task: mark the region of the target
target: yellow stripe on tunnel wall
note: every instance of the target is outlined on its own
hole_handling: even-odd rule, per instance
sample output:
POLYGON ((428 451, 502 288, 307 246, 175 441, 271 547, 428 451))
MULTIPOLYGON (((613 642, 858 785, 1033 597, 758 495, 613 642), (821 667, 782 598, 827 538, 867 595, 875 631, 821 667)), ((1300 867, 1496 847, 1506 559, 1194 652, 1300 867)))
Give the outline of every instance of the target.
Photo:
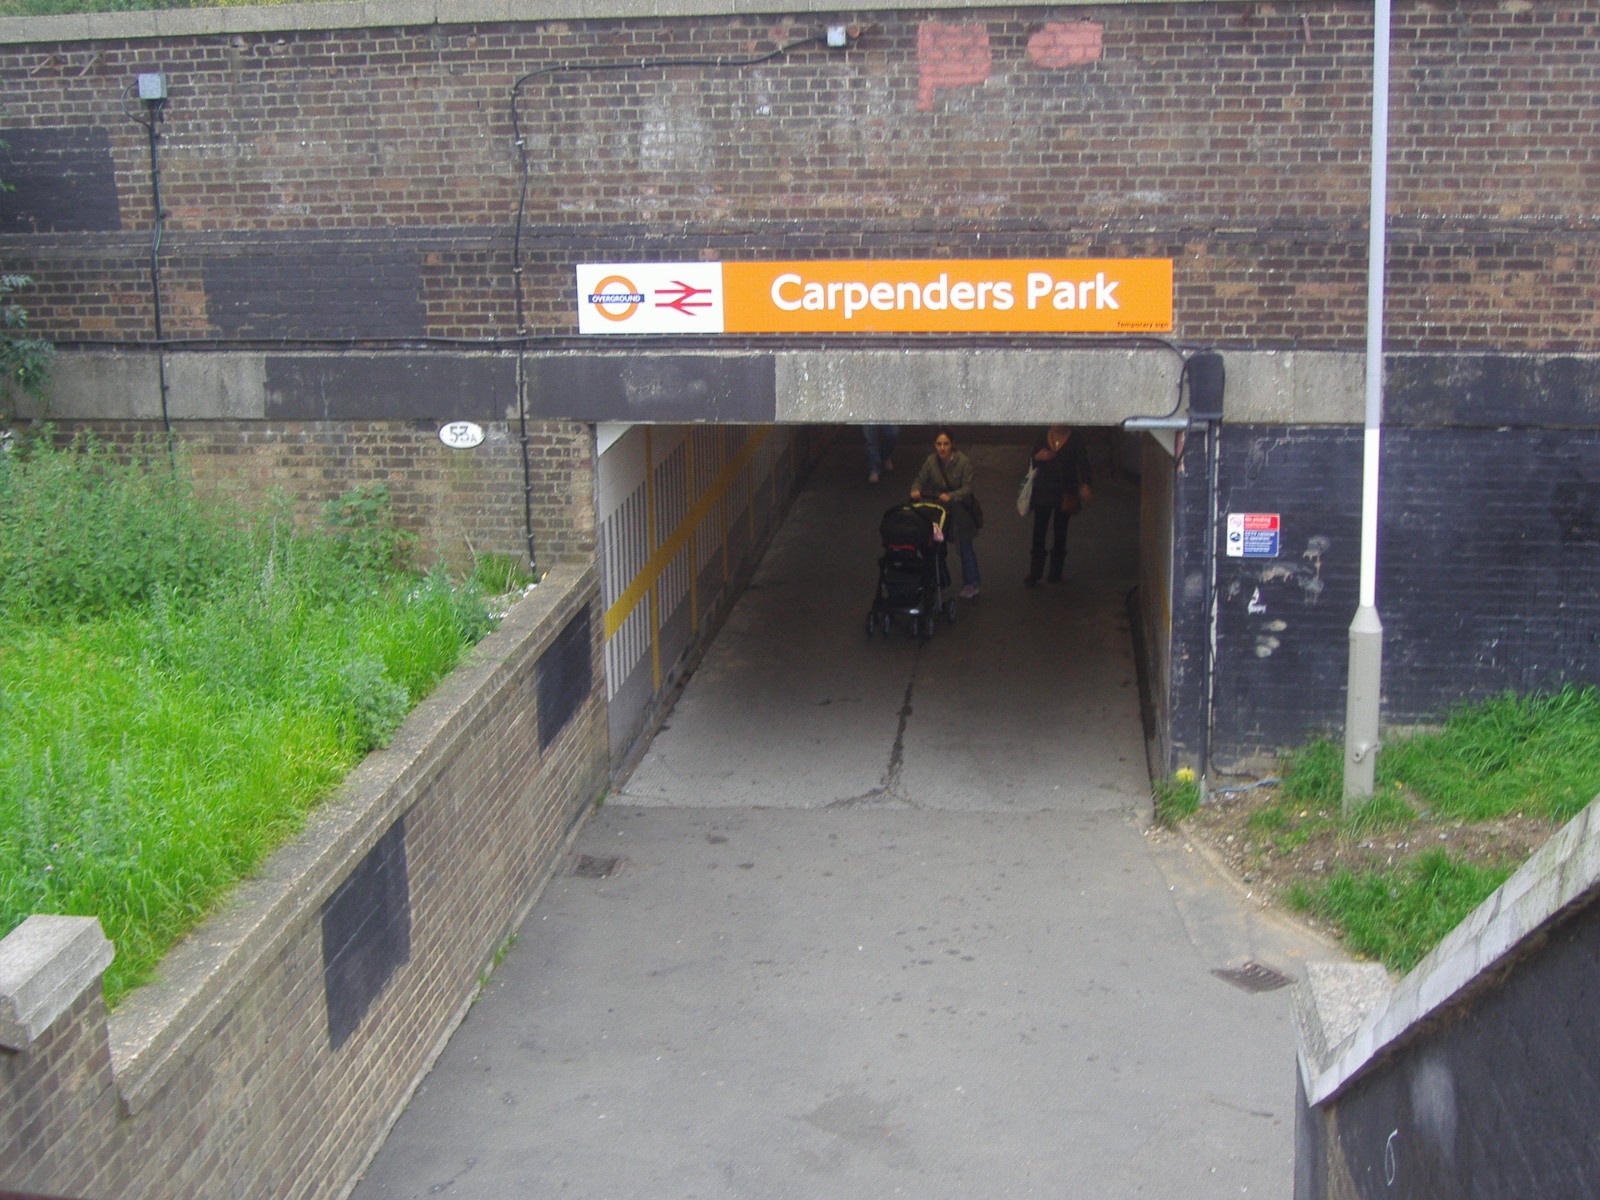
MULTIPOLYGON (((773 426, 754 427, 744 446, 728 462, 668 538, 652 552, 651 556, 628 586, 606 612, 604 635, 608 640, 614 635, 641 601, 648 595, 663 572, 670 564, 714 505, 721 500, 761 446, 771 437, 773 426)), ((647 472, 653 471, 653 464, 647 464, 647 472)))

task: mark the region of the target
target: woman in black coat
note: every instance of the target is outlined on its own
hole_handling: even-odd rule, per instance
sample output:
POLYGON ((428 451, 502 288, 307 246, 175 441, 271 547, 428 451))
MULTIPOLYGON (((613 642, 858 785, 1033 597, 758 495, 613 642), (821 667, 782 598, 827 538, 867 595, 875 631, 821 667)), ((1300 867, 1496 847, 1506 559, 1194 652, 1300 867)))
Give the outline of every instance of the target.
POLYGON ((1029 573, 1024 582, 1027 587, 1037 586, 1042 576, 1050 583, 1061 583, 1066 554, 1069 519, 1091 495, 1091 468, 1081 437, 1069 426, 1053 425, 1042 433, 1035 443, 1032 458, 1035 474, 1030 503, 1033 525, 1029 573), (1053 518, 1054 533, 1049 556, 1049 574, 1045 575, 1045 538, 1053 518))

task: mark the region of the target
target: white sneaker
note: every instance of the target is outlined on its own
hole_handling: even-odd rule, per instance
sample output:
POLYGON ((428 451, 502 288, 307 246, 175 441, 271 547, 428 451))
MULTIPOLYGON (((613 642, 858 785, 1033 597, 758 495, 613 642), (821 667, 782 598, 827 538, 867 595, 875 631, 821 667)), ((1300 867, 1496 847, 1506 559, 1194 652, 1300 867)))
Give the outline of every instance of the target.
POLYGON ((876 472, 870 472, 867 480, 869 484, 877 484, 880 480, 880 475, 876 472))
POLYGON ((960 589, 959 596, 963 599, 971 599, 976 598, 980 593, 979 585, 973 584, 964 586, 960 589))

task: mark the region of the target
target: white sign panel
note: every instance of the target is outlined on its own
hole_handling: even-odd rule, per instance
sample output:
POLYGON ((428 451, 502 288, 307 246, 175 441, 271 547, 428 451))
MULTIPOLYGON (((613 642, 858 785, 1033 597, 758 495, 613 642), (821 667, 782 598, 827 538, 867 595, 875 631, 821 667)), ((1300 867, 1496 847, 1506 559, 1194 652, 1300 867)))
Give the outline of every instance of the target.
POLYGON ((458 421, 444 424, 439 431, 439 438, 446 446, 457 449, 470 449, 479 445, 485 440, 485 433, 482 427, 471 421, 458 421))
POLYGON ((724 332, 722 264, 710 262, 687 263, 619 264, 579 264, 576 269, 580 334, 699 334, 724 332))

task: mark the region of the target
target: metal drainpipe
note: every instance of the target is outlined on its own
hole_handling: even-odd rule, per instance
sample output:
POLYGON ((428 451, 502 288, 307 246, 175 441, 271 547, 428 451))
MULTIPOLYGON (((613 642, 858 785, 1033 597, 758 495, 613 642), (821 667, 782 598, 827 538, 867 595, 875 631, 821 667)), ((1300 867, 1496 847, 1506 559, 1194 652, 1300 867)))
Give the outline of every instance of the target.
POLYGON ((1385 279, 1390 10, 1390 0, 1375 0, 1368 294, 1360 581, 1359 606, 1349 628, 1349 655, 1342 808, 1346 815, 1373 793, 1378 746, 1382 672, 1382 625, 1376 606, 1377 546, 1379 523, 1379 487, 1382 415, 1384 288, 1385 279))
POLYGON ((1203 803, 1210 794, 1212 731, 1214 711, 1214 686, 1218 614, 1216 542, 1219 504, 1218 489, 1220 421, 1208 420, 1203 422, 1206 433, 1206 478, 1207 512, 1205 531, 1204 573, 1207 599, 1202 688, 1202 723, 1198 778, 1200 796, 1203 803))
POLYGON ((164 218, 160 180, 159 129, 164 105, 162 101, 147 102, 149 112, 148 135, 153 215, 153 230, 149 256, 149 272, 153 309, 153 329, 156 345, 160 410, 170 455, 173 451, 173 432, 170 418, 168 397, 169 387, 166 373, 163 310, 161 290, 160 255, 164 226, 164 218))

